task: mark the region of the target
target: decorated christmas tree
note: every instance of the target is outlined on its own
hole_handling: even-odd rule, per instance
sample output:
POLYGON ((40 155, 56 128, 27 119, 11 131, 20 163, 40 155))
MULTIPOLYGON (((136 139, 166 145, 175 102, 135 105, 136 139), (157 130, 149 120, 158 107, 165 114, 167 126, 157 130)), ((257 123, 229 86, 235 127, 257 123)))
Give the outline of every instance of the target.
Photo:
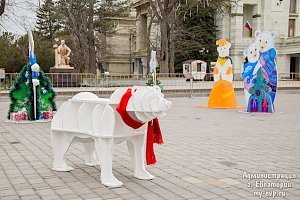
POLYGON ((270 94, 271 90, 268 84, 268 80, 264 77, 262 68, 258 68, 260 69, 257 72, 257 77, 255 77, 252 81, 253 85, 249 90, 250 96, 248 105, 247 110, 247 112, 267 112, 271 113, 274 112, 274 108, 270 94))
POLYGON ((56 110, 56 105, 54 99, 56 94, 52 88, 50 80, 46 76, 40 67, 36 62, 36 57, 34 53, 34 44, 32 35, 31 31, 28 32, 29 42, 29 64, 25 65, 16 79, 11 89, 9 94, 11 101, 9 109, 8 118, 12 121, 40 120, 51 120, 56 110))

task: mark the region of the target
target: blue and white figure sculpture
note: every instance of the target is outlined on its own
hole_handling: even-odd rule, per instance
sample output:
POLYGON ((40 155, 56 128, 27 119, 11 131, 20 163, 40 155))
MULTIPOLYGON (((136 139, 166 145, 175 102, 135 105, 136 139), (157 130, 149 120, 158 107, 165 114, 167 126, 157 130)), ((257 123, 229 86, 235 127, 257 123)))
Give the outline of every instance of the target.
POLYGON ((242 76, 244 80, 244 87, 245 99, 247 107, 247 112, 267 112, 271 113, 274 112, 274 102, 277 90, 278 82, 276 59, 276 50, 274 46, 276 33, 267 31, 255 31, 255 42, 250 45, 244 52, 244 57, 245 55, 247 61, 244 64, 242 76))
POLYGON ((247 59, 247 62, 244 63, 242 77, 244 80, 244 90, 246 106, 248 103, 250 95, 249 90, 253 85, 253 80, 256 76, 258 70, 261 66, 260 62, 259 61, 260 53, 258 43, 254 42, 248 48, 244 50, 244 55, 247 59))
POLYGON ((258 42, 261 54, 260 57, 260 63, 261 63, 265 78, 267 79, 269 87, 271 88, 270 94, 272 99, 272 103, 274 104, 275 99, 278 85, 278 81, 277 68, 276 61, 275 61, 277 53, 275 47, 275 42, 276 32, 272 31, 271 32, 267 31, 257 31, 256 30, 255 35, 256 42, 258 42))

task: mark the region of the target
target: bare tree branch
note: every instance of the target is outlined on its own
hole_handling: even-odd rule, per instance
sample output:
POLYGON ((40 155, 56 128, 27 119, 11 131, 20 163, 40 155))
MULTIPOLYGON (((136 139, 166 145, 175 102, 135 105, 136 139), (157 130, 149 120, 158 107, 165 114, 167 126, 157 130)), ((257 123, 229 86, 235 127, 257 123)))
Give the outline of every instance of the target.
MULTIPOLYGON (((155 17, 159 20, 163 19, 162 18, 162 17, 158 10, 157 11, 157 6, 153 3, 158 3, 154 0, 150 0, 150 2, 149 0, 151 8, 154 13, 155 17)), ((162 7, 161 5, 160 7, 162 7)))
POLYGON ((6 0, 1 0, 0 3, 0 17, 4 12, 6 2, 6 0))

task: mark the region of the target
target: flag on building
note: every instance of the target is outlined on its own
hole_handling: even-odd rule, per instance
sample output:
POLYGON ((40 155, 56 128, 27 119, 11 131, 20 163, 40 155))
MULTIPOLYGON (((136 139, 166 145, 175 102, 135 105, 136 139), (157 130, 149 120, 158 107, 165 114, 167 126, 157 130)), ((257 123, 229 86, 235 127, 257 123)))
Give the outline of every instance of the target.
POLYGON ((247 30, 252 30, 252 28, 248 20, 247 19, 245 26, 245 28, 249 29, 247 30))

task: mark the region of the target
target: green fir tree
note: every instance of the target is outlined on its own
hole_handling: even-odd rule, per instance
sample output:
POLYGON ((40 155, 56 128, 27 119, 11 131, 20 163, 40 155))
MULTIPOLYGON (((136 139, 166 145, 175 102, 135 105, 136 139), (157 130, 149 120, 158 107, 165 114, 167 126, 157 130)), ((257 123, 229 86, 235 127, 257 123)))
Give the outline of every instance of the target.
MULTIPOLYGON (((30 64, 25 65, 16 79, 11 89, 9 94, 11 101, 10 107, 9 108, 8 119, 11 119, 11 113, 26 112, 29 120, 34 120, 34 94, 32 80, 32 72, 30 64)), ((37 120, 44 120, 44 112, 52 112, 57 110, 56 105, 54 99, 56 94, 52 88, 50 80, 46 76, 40 68, 38 79, 41 83, 36 87, 37 99, 37 120)))
POLYGON ((37 26, 38 32, 42 33, 41 34, 49 39, 54 40, 54 38, 58 36, 61 29, 61 25, 60 25, 58 16, 56 8, 56 4, 52 1, 54 0, 45 0, 44 4, 37 10, 37 26))
POLYGON ((216 37, 217 31, 217 27, 215 24, 215 19, 216 9, 209 7, 201 8, 194 7, 189 10, 183 7, 181 9, 183 10, 177 17, 174 42, 175 42, 175 72, 182 72, 182 62, 186 60, 193 59, 199 59, 209 63, 216 60, 217 56, 216 46, 215 43, 217 39, 216 37))

